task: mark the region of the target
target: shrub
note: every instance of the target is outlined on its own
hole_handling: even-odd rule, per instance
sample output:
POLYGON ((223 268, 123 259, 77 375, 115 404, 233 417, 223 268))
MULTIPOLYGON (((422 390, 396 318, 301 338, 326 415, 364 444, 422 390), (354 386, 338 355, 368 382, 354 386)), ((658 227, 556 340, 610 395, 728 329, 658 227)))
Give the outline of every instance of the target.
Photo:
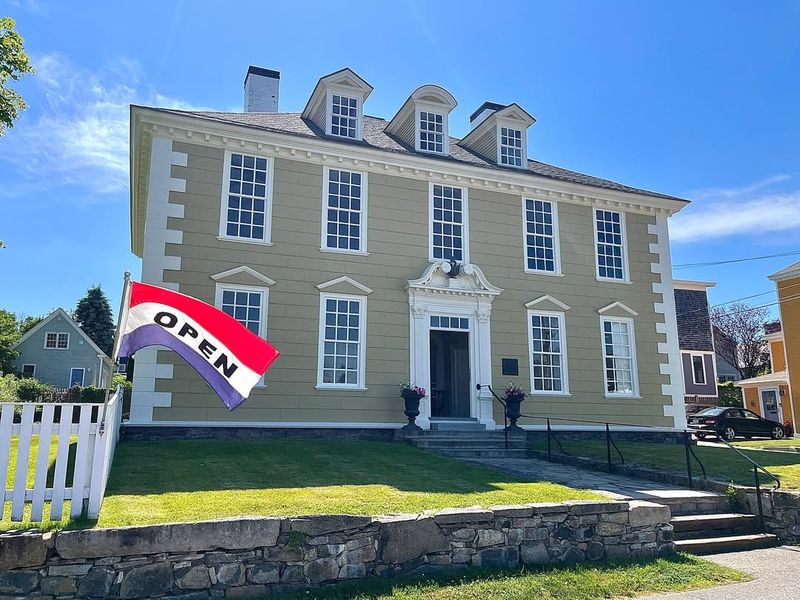
POLYGON ((20 401, 27 402, 46 401, 50 400, 49 395, 52 391, 52 386, 31 378, 22 379, 17 382, 17 396, 20 401))
POLYGON ((742 390, 734 385, 734 382, 726 382, 717 385, 719 400, 719 406, 740 408, 744 407, 743 402, 742 390))
POLYGON ((123 389, 131 389, 132 385, 132 382, 128 381, 125 375, 121 374, 114 374, 112 381, 111 389, 115 391, 118 386, 122 386, 123 389))
POLYGON ((795 432, 794 429, 793 425, 791 421, 786 421, 784 425, 785 435, 787 437, 793 437, 795 432))
POLYGON ((0 377, 0 402, 14 402, 18 401, 17 390, 19 380, 13 374, 10 374, 0 377))
POLYGON ((106 396, 106 391, 105 389, 90 385, 82 388, 80 392, 80 396, 81 402, 90 403, 104 403, 106 396))

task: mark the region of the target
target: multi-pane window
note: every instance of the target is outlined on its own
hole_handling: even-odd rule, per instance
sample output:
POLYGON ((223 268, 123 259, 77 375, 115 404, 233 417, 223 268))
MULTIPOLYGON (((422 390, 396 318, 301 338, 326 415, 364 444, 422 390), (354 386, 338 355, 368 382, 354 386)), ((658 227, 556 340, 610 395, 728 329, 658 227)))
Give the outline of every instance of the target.
POLYGON ((636 395, 636 371, 633 340, 632 321, 625 319, 602 319, 602 326, 604 367, 606 388, 608 394, 617 395, 636 395))
POLYGON ((447 316, 430 316, 430 328, 441 329, 469 330, 469 323, 468 318, 447 316))
POLYGON ((357 138, 358 108, 358 99, 337 94, 333 94, 331 100, 331 134, 342 137, 357 138))
POLYGON ((529 312, 529 325, 531 364, 532 392, 567 393, 566 374, 566 364, 563 314, 529 312))
POLYGON ((268 191, 268 159, 237 153, 231 153, 229 157, 228 188, 225 194, 225 211, 223 235, 229 237, 260 241, 267 241, 268 191))
POLYGON ((420 111, 419 135, 420 137, 419 143, 421 151, 433 152, 440 153, 444 153, 444 115, 426 111, 420 111))
POLYGON ((45 336, 45 349, 68 349, 69 343, 69 333, 63 332, 47 332, 45 336))
POLYGON ((324 386, 337 386, 364 387, 363 378, 364 371, 363 366, 364 314, 364 300, 353 297, 321 295, 320 362, 318 384, 324 386))
POLYGON ((692 361, 693 379, 695 384, 705 384, 706 380, 704 358, 702 355, 692 355, 692 361))
POLYGON ((323 226, 324 230, 323 249, 330 249, 361 252, 365 251, 364 244, 364 210, 365 182, 362 174, 338 169, 328 169, 326 203, 323 226))
POLYGON ((523 151, 522 130, 501 126, 500 131, 500 164, 518 167, 523 166, 523 151))
POLYGON ((625 271, 623 220, 621 212, 596 209, 595 214, 596 232, 597 274, 599 278, 622 280, 626 280, 625 271))
POLYGON ((432 221, 431 256, 434 260, 443 260, 448 261, 452 259, 459 262, 465 260, 466 236, 465 224, 466 220, 465 193, 462 188, 433 184, 431 188, 432 221))
POLYGON ((262 335, 262 325, 263 297, 262 292, 240 289, 222 289, 221 306, 222 311, 235 319, 253 333, 257 335, 262 335))
POLYGON ((557 258, 557 233, 556 210, 554 204, 548 201, 529 199, 525 199, 525 264, 527 270, 557 273, 559 269, 557 258))
POLYGON ((22 368, 22 378, 35 378, 36 365, 34 364, 24 364, 22 368))

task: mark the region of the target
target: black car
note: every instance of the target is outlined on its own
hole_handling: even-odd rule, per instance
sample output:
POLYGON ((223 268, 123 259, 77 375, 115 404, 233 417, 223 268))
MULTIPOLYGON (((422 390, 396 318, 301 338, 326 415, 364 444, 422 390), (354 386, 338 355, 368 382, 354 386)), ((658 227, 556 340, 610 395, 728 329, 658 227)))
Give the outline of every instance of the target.
POLYGON ((698 439, 703 439, 709 435, 718 437, 727 441, 731 441, 737 437, 770 437, 774 439, 782 439, 785 435, 785 430, 782 424, 771 420, 765 419, 747 409, 737 408, 716 407, 704 409, 688 419, 688 426, 694 433, 698 439))

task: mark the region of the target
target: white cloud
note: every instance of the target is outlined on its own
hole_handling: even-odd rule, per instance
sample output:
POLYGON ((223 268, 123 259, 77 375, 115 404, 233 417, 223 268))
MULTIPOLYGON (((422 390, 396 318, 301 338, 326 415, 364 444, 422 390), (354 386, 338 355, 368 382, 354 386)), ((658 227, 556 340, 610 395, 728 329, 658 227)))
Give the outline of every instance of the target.
POLYGON ((60 185, 73 185, 93 194, 87 200, 126 189, 128 182, 128 136, 129 104, 134 103, 186 109, 192 106, 187 102, 160 94, 145 84, 141 66, 133 60, 116 59, 95 72, 80 68, 58 53, 33 58, 37 71, 35 77, 38 95, 28 98, 33 108, 6 135, 0 145, 0 158, 12 164, 18 176, 12 185, 4 186, 3 193, 8 196, 20 195, 54 188, 60 185))
POLYGON ((792 187, 794 177, 782 174, 771 177, 740 188, 699 190, 691 196, 698 199, 672 218, 670 226, 670 240, 681 243, 715 240, 737 236, 791 231, 796 234, 800 220, 800 188, 777 191, 772 189, 777 183, 791 184, 783 187, 792 187))

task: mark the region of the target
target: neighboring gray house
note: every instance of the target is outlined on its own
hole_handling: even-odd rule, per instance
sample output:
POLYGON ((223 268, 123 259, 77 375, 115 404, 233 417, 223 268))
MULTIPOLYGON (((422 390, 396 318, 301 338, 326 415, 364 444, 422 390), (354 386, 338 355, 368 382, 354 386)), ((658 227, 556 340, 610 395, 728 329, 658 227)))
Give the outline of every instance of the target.
POLYGON ((684 382, 685 400, 686 404, 716 404, 718 399, 717 384, 717 369, 715 348, 707 295, 707 289, 717 284, 712 282, 673 280, 679 342, 684 382))
POLYGON ((56 387, 86 386, 91 385, 102 387, 110 384, 114 363, 88 336, 72 318, 62 309, 58 307, 37 325, 23 335, 14 348, 20 353, 15 362, 15 369, 25 377, 31 377, 56 387))

